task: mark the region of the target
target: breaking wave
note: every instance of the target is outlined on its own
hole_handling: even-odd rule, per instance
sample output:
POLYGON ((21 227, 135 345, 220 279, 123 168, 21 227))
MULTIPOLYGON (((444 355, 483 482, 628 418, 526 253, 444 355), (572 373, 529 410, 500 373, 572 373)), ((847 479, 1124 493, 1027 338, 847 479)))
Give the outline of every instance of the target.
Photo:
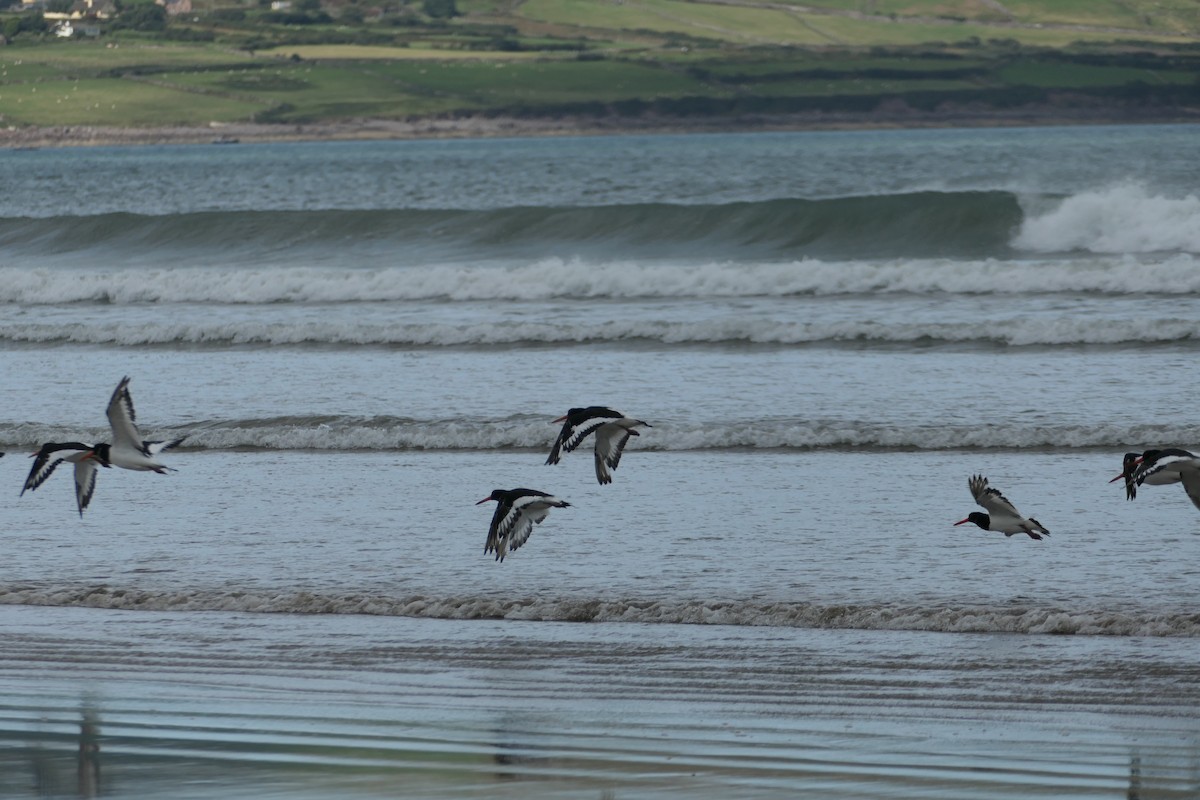
POLYGON ((156 252, 185 255, 211 253, 216 244, 225 256, 254 253, 274 257, 299 253, 331 255, 361 251, 403 262, 409 256, 436 258, 456 253, 543 253, 562 249, 619 253, 751 253, 775 259, 790 254, 877 256, 900 254, 988 254, 1003 250, 1022 214, 1016 196, 1005 192, 922 192, 906 194, 811 200, 789 199, 694 205, 659 203, 591 206, 517 207, 483 210, 423 209, 206 212, 153 215, 110 213, 98 215, 0 219, 0 247, 13 254, 91 254, 110 264, 124 257, 156 252))
POLYGON ((691 264, 546 258, 510 266, 450 265, 373 268, 290 266, 227 268, 166 268, 59 269, 0 266, 0 303, 39 304, 90 303, 116 304, 243 304, 584 299, 690 298, 901 293, 1008 294, 1020 293, 1189 294, 1200 292, 1200 265, 1192 255, 1177 254, 1158 258, 1124 256, 1093 259, 1062 259, 1042 261, 950 260, 823 261, 812 259, 774 263, 754 263, 707 261, 691 264))
POLYGON ((1166 197, 1135 185, 1117 185, 1062 196, 1017 194, 1003 191, 933 191, 820 199, 798 198, 716 204, 643 204, 426 210, 422 209, 265 211, 210 211, 154 215, 125 213, 0 218, 0 243, 7 266, 35 267, 41 264, 221 267, 353 265, 381 269, 443 263, 472 263, 495 258, 531 261, 547 258, 720 260, 763 261, 950 258, 960 260, 1015 257, 1023 253, 1200 253, 1200 196, 1166 197))
MULTIPOLYGON (((732 449, 789 450, 828 449, 892 449, 903 450, 1125 448, 1128 443, 1182 442, 1200 441, 1200 429, 1185 424, 989 425, 920 424, 900 426, 853 420, 815 420, 810 418, 686 423, 655 420, 654 436, 641 436, 631 451, 690 451, 732 449)), ((399 417, 320 417, 285 417, 214 422, 147 431, 149 437, 167 439, 187 434, 183 449, 234 449, 366 451, 549 449, 558 430, 544 417, 518 416, 483 422, 472 419, 425 420, 399 417)), ((0 424, 0 445, 11 448, 35 448, 43 442, 67 440, 104 441, 110 435, 107 428, 63 429, 38 423, 0 424)))
POLYGON ((1028 606, 924 606, 897 604, 826 604, 802 602, 767 602, 585 598, 521 598, 473 596, 394 596, 350 593, 337 595, 296 591, 157 591, 96 585, 54 588, 0 587, 0 604, 162 611, 227 611, 256 613, 346 614, 454 619, 497 619, 572 622, 634 622, 646 624, 695 624, 800 628, 1037 634, 1200 637, 1200 613, 1081 610, 1028 606))
POLYGON ((1081 250, 1096 253, 1147 253, 1169 251, 1200 253, 1200 196, 1192 195, 1182 198, 1171 198, 1149 194, 1144 187, 1128 184, 1080 193, 1063 199, 1040 213, 1028 214, 1013 242, 1015 249, 1047 253, 1081 250))
POLYGON ((182 345, 211 346, 245 345, 427 347, 548 346, 578 344, 646 343, 652 345, 760 345, 773 346, 850 344, 959 345, 1007 347, 1093 345, 1183 344, 1200 341, 1200 319, 1183 317, 1111 318, 1090 314, 1050 318, 1033 316, 1007 320, 1001 326, 992 320, 881 322, 870 320, 793 321, 747 316, 728 316, 690 321, 627 319, 603 322, 490 320, 473 323, 405 323, 356 319, 331 322, 302 319, 271 321, 247 319, 204 321, 86 322, 64 325, 41 322, 0 321, 0 342, 34 344, 109 344, 127 346, 182 345))

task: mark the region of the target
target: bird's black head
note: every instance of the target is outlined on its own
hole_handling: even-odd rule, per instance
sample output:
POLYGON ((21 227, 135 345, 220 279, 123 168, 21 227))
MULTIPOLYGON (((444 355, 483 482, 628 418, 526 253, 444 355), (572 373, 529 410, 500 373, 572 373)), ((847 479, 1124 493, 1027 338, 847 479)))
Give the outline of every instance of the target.
POLYGON ((987 531, 990 524, 990 515, 980 512, 971 512, 966 518, 954 524, 955 526, 970 522, 987 531))
POLYGON ((110 444, 106 443, 100 443, 95 445, 92 449, 94 455, 94 459, 98 461, 103 467, 111 468, 110 457, 110 444))
POLYGON ((556 424, 566 422, 571 426, 577 425, 586 415, 587 408, 574 407, 569 409, 567 413, 553 420, 551 424, 556 424))
POLYGON ((502 501, 507 494, 507 491, 502 489, 494 489, 490 495, 477 502, 476 505, 478 505, 490 501, 502 501))

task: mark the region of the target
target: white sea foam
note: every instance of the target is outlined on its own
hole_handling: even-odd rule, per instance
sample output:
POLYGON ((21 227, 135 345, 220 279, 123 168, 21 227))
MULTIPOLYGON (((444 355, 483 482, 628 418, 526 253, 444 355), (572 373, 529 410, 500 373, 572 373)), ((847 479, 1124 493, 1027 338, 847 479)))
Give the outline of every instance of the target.
POLYGON ((1147 253, 1169 251, 1200 253, 1200 196, 1194 195, 1178 198, 1151 195, 1143 186, 1125 184, 1076 194, 1068 197, 1051 209, 1028 214, 1012 244, 1015 248, 1037 252, 1058 252, 1081 250, 1097 253, 1147 253))
MULTIPOLYGON (((654 436, 642 436, 632 448, 638 451, 694 451, 720 449, 756 449, 769 450, 845 448, 877 448, 905 450, 1115 448, 1165 442, 1200 443, 1200 427, 1185 424, 1147 425, 1094 424, 1082 425, 890 425, 854 420, 781 419, 715 423, 656 420, 654 436)), ((188 435, 182 449, 361 450, 491 450, 518 449, 549 450, 555 432, 542 420, 504 419, 483 423, 474 420, 350 419, 327 421, 321 420, 237 421, 145 432, 151 439, 188 435)), ((35 449, 41 442, 70 440, 101 441, 109 437, 108 428, 62 429, 40 424, 0 425, 0 446, 35 449)))
MULTIPOLYGON (((941 259, 870 261, 823 261, 812 259, 774 263, 703 262, 695 265, 551 258, 516 266, 440 265, 407 268, 357 269, 296 266, 287 267, 67 269, 0 267, 0 303, 40 304, 107 303, 119 305, 185 303, 222 304, 395 302, 438 300, 455 301, 728 297, 897 293, 943 293, 988 294, 1082 292, 1109 293, 1192 293, 1200 291, 1200 270, 1195 256, 1179 253, 1161 257, 1135 256, 1027 261, 941 259)), ((1053 212, 1028 223, 1016 241, 1028 250, 1067 250, 1088 246, 1062 239, 1076 234, 1063 231, 1053 212)), ((1200 211, 1176 236, 1191 240, 1200 253, 1200 211)))
POLYGON ((411 347, 458 347, 639 342, 667 345, 755 344, 763 345, 928 343, 973 344, 996 346, 1109 345, 1180 342, 1200 339, 1200 319, 1178 318, 1115 319, 1091 314, 1071 317, 1024 317, 998 322, 994 320, 887 322, 870 320, 794 321, 745 316, 681 321, 630 319, 602 322, 492 320, 469 324, 425 323, 394 324, 354 318, 327 322, 300 319, 265 322, 252 318, 207 322, 80 322, 67 326, 40 322, 0 321, 0 342, 110 344, 126 346, 179 344, 194 345, 361 345, 411 347))
POLYGON ((0 587, 0 604, 31 605, 162 611, 228 611, 264 613, 350 614, 458 619, 505 619, 538 621, 759 626, 798 628, 1136 636, 1200 637, 1200 614, 1188 613, 1114 611, 1027 606, 834 605, 800 602, 765 602, 591 598, 508 598, 481 596, 392 596, 351 593, 339 595, 291 591, 158 591, 97 585, 93 586, 36 587, 18 586, 0 587))

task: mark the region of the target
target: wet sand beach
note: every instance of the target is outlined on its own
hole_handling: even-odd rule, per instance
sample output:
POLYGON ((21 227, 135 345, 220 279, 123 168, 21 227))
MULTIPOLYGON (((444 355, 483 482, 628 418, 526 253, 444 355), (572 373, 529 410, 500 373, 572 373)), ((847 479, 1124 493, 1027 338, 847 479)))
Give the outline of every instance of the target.
POLYGON ((1200 669, 1181 665, 1191 641, 1148 641, 1118 637, 1046 637, 677 626, 627 624, 555 625, 499 620, 459 621, 309 615, 181 614, 73 608, 1 607, 6 646, 0 669, 0 797, 72 796, 125 798, 326 797, 784 797, 808 794, 844 798, 1187 797, 1200 781, 1200 669))

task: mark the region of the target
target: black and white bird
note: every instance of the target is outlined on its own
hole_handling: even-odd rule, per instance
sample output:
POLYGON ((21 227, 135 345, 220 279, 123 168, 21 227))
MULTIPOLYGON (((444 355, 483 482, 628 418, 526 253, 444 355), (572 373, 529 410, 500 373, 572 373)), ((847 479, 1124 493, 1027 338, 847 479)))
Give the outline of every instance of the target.
POLYGON ((96 450, 113 466, 136 471, 153 471, 162 475, 172 469, 154 459, 159 453, 174 448, 184 441, 185 437, 167 441, 144 441, 135 423, 136 417, 129 389, 130 378, 125 376, 114 390, 106 411, 112 432, 113 444, 98 444, 96 450))
POLYGON ((984 530, 1001 532, 1008 536, 1024 533, 1039 541, 1050 532, 1035 519, 1025 517, 997 490, 989 487, 987 478, 976 474, 969 479, 968 486, 977 504, 986 509, 988 513, 972 512, 964 519, 956 523, 955 526, 970 522, 984 530))
POLYGON ((38 451, 30 456, 35 459, 21 492, 36 490, 40 486, 49 478, 59 464, 66 462, 74 464, 74 475, 77 505, 80 516, 87 507, 94 493, 98 466, 107 468, 111 465, 97 447, 78 442, 51 443, 44 443, 38 451))
POLYGON ((1179 448, 1148 449, 1141 454, 1126 453, 1123 460, 1123 472, 1109 482, 1124 478, 1128 500, 1136 496, 1136 486, 1147 485, 1168 485, 1182 481, 1186 493, 1193 504, 1200 508, 1200 458, 1189 451, 1179 448))
MULTIPOLYGON (((1109 481, 1111 483, 1124 478, 1127 500, 1132 500, 1136 498, 1137 486, 1145 484, 1155 486, 1177 483, 1182 479, 1179 471, 1165 470, 1160 470, 1148 475, 1143 475, 1140 480, 1137 478, 1145 453, 1129 452, 1124 455, 1122 472, 1109 481)), ((1146 452, 1156 457, 1161 453, 1167 452, 1188 453, 1181 450, 1151 450, 1146 452)))
POLYGON ((97 465, 108 468, 114 466, 136 471, 152 471, 164 473, 171 469, 155 460, 156 455, 180 444, 186 437, 165 441, 143 440, 135 424, 135 414, 128 388, 130 378, 124 377, 110 398, 107 413, 113 436, 113 443, 103 442, 91 445, 78 442, 46 443, 32 456, 35 460, 21 492, 36 490, 49 478, 60 463, 67 462, 74 464, 77 506, 81 517, 95 491, 97 465))
POLYGON ((598 482, 602 485, 612 483, 611 471, 617 468, 624 448, 630 437, 640 435, 636 427, 652 427, 648 423, 628 417, 622 413, 605 407, 593 406, 585 408, 573 408, 565 415, 552 422, 563 424, 545 464, 557 464, 563 451, 570 452, 580 445, 589 435, 595 434, 594 451, 595 469, 598 482))
POLYGON ((545 520, 551 508, 569 508, 569 503, 546 493, 525 488, 517 488, 509 490, 494 489, 489 496, 477 501, 476 505, 495 500, 498 504, 491 521, 484 553, 494 552, 496 561, 503 561, 508 551, 515 551, 526 542, 535 524, 539 524, 545 520))

